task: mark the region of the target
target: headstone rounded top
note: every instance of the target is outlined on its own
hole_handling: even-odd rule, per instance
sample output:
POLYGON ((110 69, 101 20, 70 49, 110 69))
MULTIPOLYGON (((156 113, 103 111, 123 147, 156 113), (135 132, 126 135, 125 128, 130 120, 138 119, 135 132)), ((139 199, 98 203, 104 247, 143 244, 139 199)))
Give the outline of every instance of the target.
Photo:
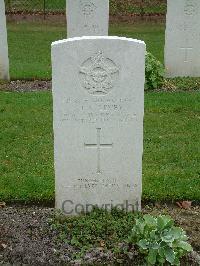
POLYGON ((114 36, 85 36, 81 37, 77 37, 65 39, 56 41, 52 43, 52 46, 60 45, 66 43, 84 40, 119 40, 124 41, 133 42, 137 44, 144 44, 142 45, 146 46, 145 42, 140 40, 130 38, 114 36))

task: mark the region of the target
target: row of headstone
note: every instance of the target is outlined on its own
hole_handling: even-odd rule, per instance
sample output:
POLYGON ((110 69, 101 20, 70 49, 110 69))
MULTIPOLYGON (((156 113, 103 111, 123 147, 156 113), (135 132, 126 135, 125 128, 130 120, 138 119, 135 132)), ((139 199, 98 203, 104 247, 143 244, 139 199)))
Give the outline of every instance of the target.
MULTIPOLYGON (((165 46, 165 57, 166 75, 167 77, 188 76, 194 76, 192 77, 200 76, 200 58, 199 54, 200 48, 200 25, 199 21, 200 15, 200 0, 168 0, 168 9, 166 23, 165 46)), ((67 0, 67 11, 68 38, 72 37, 87 36, 108 36, 109 6, 109 0, 67 0)))
MULTIPOLYGON (((200 58, 199 54, 200 46, 200 29, 199 25, 200 11, 200 0, 168 0, 168 8, 166 24, 165 45, 165 59, 166 75, 167 77, 188 76, 195 77, 200 75, 200 58)), ((87 36, 108 36, 109 6, 109 0, 67 0, 68 20, 68 38, 72 37, 87 36)), ((0 0, 0 79, 9 80, 9 61, 8 56, 7 33, 6 26, 5 7, 4 0, 0 0)))
MULTIPOLYGON (((144 105, 145 59, 145 42, 121 37, 108 37, 108 23, 109 5, 108 0, 68 0, 68 39, 54 42, 52 46, 53 91, 54 107, 54 134, 56 186, 56 207, 63 210, 67 215, 76 214, 87 211, 96 206, 108 209, 119 207, 125 210, 140 210, 141 206, 142 180, 143 125, 144 105)), ((199 36, 198 19, 200 12, 200 5, 198 0, 168 0, 168 8, 166 37, 165 58, 168 76, 181 75, 199 75, 199 56, 197 52, 199 47, 199 36)), ((0 0, 0 78, 8 79, 8 55, 5 10, 4 1, 0 0)))
POLYGON ((4 0, 0 0, 0 79, 5 80, 9 80, 9 64, 8 53, 7 34, 6 22, 5 9, 5 5, 4 0))
POLYGON ((108 19, 109 9, 108 0, 94 0, 90 1, 68 0, 68 37, 76 37, 52 43, 52 50, 54 117, 54 131, 56 190, 56 207, 63 210, 65 214, 72 215, 88 211, 95 206, 109 210, 114 207, 126 210, 140 210, 141 206, 142 178, 143 127, 144 103, 145 59, 145 44, 141 41, 119 37, 95 36, 93 35, 108 35, 108 19))
MULTIPOLYGON (((55 160, 56 186, 56 207, 63 210, 67 215, 76 214, 90 210, 94 206, 102 207, 106 209, 117 207, 127 210, 140 210, 141 206, 142 180, 143 123, 144 105, 145 57, 145 44, 141 41, 117 37, 108 37, 108 19, 109 9, 108 0, 68 0, 68 35, 69 39, 55 42, 52 45, 53 87, 54 112, 55 160)), ((181 76, 199 76, 199 31, 198 22, 200 4, 199 0, 168 0, 167 26, 166 34, 165 59, 168 77, 181 76)))

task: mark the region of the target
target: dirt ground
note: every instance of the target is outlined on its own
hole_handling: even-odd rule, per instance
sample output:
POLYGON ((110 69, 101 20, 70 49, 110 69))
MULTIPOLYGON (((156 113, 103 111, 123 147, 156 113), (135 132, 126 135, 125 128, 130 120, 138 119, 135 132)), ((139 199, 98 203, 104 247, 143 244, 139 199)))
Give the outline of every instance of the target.
MULTIPOLYGON (((80 265, 82 261, 73 259, 72 256, 76 251, 73 247, 68 244, 63 244, 56 242, 56 232, 50 229, 48 222, 54 211, 52 208, 19 206, 14 206, 0 208, 0 265, 67 265, 71 264, 80 265)), ((181 265, 200 265, 199 255, 200 251, 200 206, 192 207, 189 209, 182 209, 177 206, 161 205, 163 206, 157 204, 156 207, 147 205, 143 208, 143 213, 160 214, 170 214, 175 220, 177 225, 179 225, 186 230, 192 245, 195 251, 188 256, 187 260, 182 261, 181 265)), ((103 253, 97 249, 84 256, 84 265, 94 265, 98 264, 111 265, 116 265, 114 262, 114 256, 111 252, 103 253)), ((134 256, 128 261, 127 259, 127 265, 139 265, 134 263, 134 256)))
MULTIPOLYGON (((66 23, 66 15, 61 13, 49 14, 44 15, 41 11, 41 13, 30 14, 26 13, 13 13, 7 14, 7 20, 10 21, 17 22, 22 21, 37 22, 35 21, 43 22, 52 23, 50 22, 57 23, 66 23)), ((135 14, 129 14, 131 15, 127 15, 109 16, 110 23, 120 23, 124 22, 128 23, 141 22, 149 22, 147 21, 156 22, 164 22, 165 20, 165 15, 161 14, 145 15, 143 16, 135 14)))
MULTIPOLYGON (((15 81, 7 82, 1 82, 0 80, 0 91, 19 92, 27 92, 46 91, 51 91, 52 89, 52 82, 49 80, 34 80, 30 81, 26 80, 13 80, 15 81)), ((151 90, 149 90, 145 91, 149 93, 154 92, 175 92, 186 91, 185 89, 177 88, 171 84, 167 84, 165 83, 162 88, 151 90)), ((200 89, 196 89, 191 88, 190 90, 188 87, 187 91, 189 92, 196 91, 200 91, 200 89)))
POLYGON ((5 82, 0 83, 0 91, 4 91, 19 92, 27 92, 42 91, 46 91, 51 90, 52 86, 52 82, 50 81, 46 81, 36 80, 32 81, 20 80, 15 80, 17 81, 5 82))

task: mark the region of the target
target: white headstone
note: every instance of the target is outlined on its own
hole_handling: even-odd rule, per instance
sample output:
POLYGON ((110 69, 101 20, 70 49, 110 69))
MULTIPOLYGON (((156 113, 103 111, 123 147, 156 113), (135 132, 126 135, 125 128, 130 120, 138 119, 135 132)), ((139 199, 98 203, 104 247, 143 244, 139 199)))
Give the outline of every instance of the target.
POLYGON ((191 76, 196 77, 200 76, 200 0, 168 0, 167 23, 166 27, 165 50, 165 61, 166 73, 167 77, 187 76, 191 76))
POLYGON ((74 37, 89 36, 108 36, 109 10, 109 0, 67 0, 67 32, 68 38, 74 37))
POLYGON ((9 80, 9 65, 8 52, 7 35, 6 20, 5 11, 5 7, 4 0, 0 0, 0 79, 7 80, 9 80))
POLYGON ((119 204, 126 209, 140 209, 141 205, 142 162, 143 144, 143 126, 145 66, 145 43, 137 40, 115 37, 93 37, 74 38, 56 42, 52 44, 53 82, 54 117, 55 159, 56 187, 56 208, 63 209, 66 214, 78 214, 81 210, 86 211, 90 204, 109 209, 119 204))

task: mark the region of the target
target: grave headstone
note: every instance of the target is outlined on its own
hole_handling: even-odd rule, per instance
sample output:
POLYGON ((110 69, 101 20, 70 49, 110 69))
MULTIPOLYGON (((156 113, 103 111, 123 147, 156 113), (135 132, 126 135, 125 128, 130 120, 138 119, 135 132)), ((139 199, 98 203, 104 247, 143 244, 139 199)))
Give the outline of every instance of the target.
POLYGON ((63 210, 67 214, 78 214, 82 211, 88 211, 92 204, 102 208, 110 209, 114 207, 119 207, 128 210, 141 210, 141 194, 143 139, 144 92, 145 70, 145 44, 141 41, 117 37, 91 37, 73 38, 52 43, 53 82, 55 157, 56 191, 56 207, 63 210))
POLYGON ((200 76, 200 0, 168 0, 167 15, 166 29, 165 44, 165 58, 166 76, 168 77, 189 76, 193 77, 200 76))
POLYGON ((109 0, 67 0, 67 32, 68 38, 74 37, 89 36, 108 36, 109 12, 109 0))
POLYGON ((5 9, 5 5, 4 0, 0 0, 0 79, 5 80, 9 80, 9 64, 8 53, 7 34, 6 22, 5 9))

